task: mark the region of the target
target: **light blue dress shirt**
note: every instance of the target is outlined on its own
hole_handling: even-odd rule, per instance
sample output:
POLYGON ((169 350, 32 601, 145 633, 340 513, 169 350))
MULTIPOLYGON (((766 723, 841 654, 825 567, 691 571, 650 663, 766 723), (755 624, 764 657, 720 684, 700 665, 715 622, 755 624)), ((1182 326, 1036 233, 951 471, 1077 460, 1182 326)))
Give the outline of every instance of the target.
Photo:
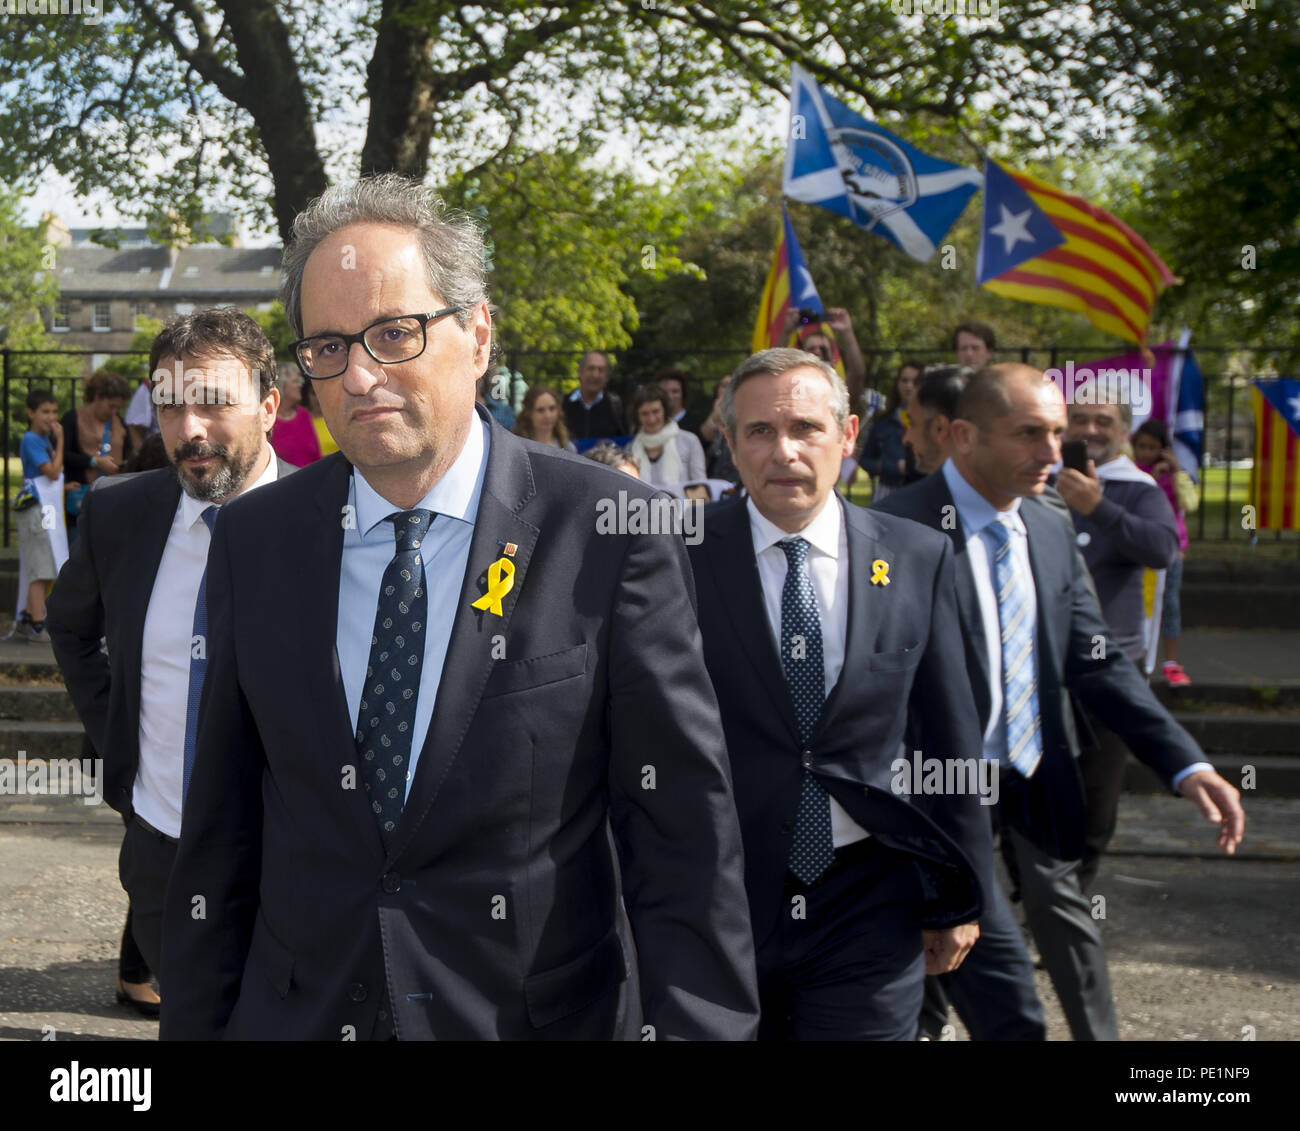
MULTIPOLYGON (((421 539, 420 551, 424 568, 428 606, 424 650, 406 783, 407 797, 431 721, 465 572, 484 479, 490 442, 488 426, 476 416, 458 458, 433 488, 412 509, 427 509, 436 513, 429 533, 421 539)), ((384 520, 399 509, 379 495, 354 467, 348 493, 349 514, 355 515, 355 528, 345 528, 340 576, 336 650, 350 717, 355 729, 369 657, 382 577, 396 550, 394 527, 384 520)))
POLYGON ((1036 652, 1038 646, 1036 589, 1028 553, 1027 533, 1019 513, 1021 500, 1017 498, 1008 512, 999 511, 969 484, 949 459, 941 469, 954 501, 967 545, 967 556, 974 580, 985 637, 990 696, 990 717, 985 721, 983 757, 995 761, 1003 761, 1006 751, 1006 725, 1003 694, 1001 631, 993 565, 998 544, 987 528, 1005 513, 1010 515, 1011 551, 1020 584, 1027 586, 1029 628, 1036 652))
MULTIPOLYGON (((1006 748, 999 616, 992 569, 997 544, 985 528, 1002 514, 968 483, 950 459, 943 464, 942 473, 952 495, 967 543, 967 555, 974 579, 988 649, 990 681, 991 717, 986 721, 983 757, 999 761, 1006 748)), ((1016 499, 1011 509, 1013 535, 1011 546, 1022 581, 1034 596, 1030 604, 1031 628, 1037 648, 1037 612, 1036 591, 1028 551, 1027 531, 1019 514, 1021 499, 1016 499)), ((1192 773, 1213 768, 1209 762, 1197 762, 1175 775, 1170 785, 1176 794, 1184 777, 1192 773)))

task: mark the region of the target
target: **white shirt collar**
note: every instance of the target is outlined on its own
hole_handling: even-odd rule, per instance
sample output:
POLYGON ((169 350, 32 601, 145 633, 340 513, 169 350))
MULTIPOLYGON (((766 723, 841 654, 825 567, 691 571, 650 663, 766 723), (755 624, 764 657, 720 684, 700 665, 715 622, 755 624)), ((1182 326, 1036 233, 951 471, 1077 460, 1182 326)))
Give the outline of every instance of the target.
MULTIPOLYGON (((474 525, 481 489, 489 441, 487 433, 488 427, 474 412, 472 425, 459 455, 447 471, 430 490, 412 509, 427 509, 444 516, 474 525)), ((358 529, 363 537, 398 508, 378 493, 359 470, 353 467, 353 478, 358 529)))
POLYGON ((568 399, 571 401, 583 403, 587 408, 592 408, 602 400, 604 396, 603 389, 598 395, 595 401, 588 406, 582 396, 581 388, 577 388, 571 393, 568 399))
MULTIPOLYGON (((213 502, 198 500, 182 490, 181 501, 181 513, 183 528, 188 530, 197 523, 202 523, 202 514, 213 502)), ((267 467, 255 481, 240 494, 246 493, 277 480, 278 474, 278 460, 274 451, 270 449, 270 456, 267 467)))
POLYGON ((815 549, 835 559, 839 557, 841 524, 843 520, 838 496, 832 491, 824 503, 821 510, 808 525, 795 534, 787 533, 764 517, 759 511, 751 497, 747 498, 746 506, 750 520, 751 532, 756 556, 781 541, 799 537, 803 538, 815 549))
POLYGON ((1007 516, 1011 529, 1022 534, 1027 533, 1019 513, 1022 499, 1016 498, 1008 511, 1000 511, 967 482, 950 457, 944 464, 941 470, 957 508, 967 539, 979 534, 986 526, 1007 516))

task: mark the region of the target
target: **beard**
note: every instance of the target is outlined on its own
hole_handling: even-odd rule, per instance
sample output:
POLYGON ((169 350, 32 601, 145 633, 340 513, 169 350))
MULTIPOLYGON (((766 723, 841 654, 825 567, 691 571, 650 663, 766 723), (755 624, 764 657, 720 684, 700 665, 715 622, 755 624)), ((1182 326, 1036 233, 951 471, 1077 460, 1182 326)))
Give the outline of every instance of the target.
POLYGON ((246 450, 230 448, 224 445, 189 442, 180 445, 171 452, 173 468, 184 492, 199 501, 218 503, 239 491, 243 486, 259 455, 260 446, 251 446, 246 450), (197 473, 183 466, 184 459, 215 457, 218 462, 211 467, 200 469, 197 473))

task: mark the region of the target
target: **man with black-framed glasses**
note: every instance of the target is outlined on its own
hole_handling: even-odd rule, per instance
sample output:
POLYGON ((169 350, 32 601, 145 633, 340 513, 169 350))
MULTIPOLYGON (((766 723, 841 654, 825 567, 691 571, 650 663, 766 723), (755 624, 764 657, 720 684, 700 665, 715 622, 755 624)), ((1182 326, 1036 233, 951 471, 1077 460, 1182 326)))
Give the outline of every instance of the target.
POLYGON ((298 360, 340 450, 222 518, 210 560, 212 672, 199 721, 200 743, 165 926, 164 1038, 309 1039, 749 1039, 757 1028, 756 986, 739 835, 718 710, 702 657, 681 533, 635 533, 601 521, 608 502, 648 506, 653 490, 583 459, 506 433, 474 399, 492 349, 481 236, 470 221, 443 213, 419 184, 386 175, 332 188, 298 217, 285 255, 283 297, 298 360))

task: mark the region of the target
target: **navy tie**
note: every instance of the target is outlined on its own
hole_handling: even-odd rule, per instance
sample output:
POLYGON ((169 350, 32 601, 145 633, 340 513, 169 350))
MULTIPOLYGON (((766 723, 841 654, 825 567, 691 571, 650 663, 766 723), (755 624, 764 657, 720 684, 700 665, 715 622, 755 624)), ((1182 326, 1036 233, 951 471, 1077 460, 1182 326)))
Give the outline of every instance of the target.
POLYGON ((420 509, 390 513, 386 520, 394 525, 396 550, 381 581, 369 658, 357 721, 356 740, 364 786, 386 850, 390 848, 405 800, 405 789, 423 658, 428 603, 420 545, 431 529, 435 512, 420 509))
MULTIPOLYGON (((801 743, 807 743, 815 729, 825 700, 825 680, 820 622, 815 592, 806 565, 809 543, 800 537, 778 543, 787 558, 788 567, 782 593, 781 661, 795 709, 801 743)), ((790 870, 805 886, 814 883, 834 860, 829 796, 814 774, 806 766, 802 772, 801 793, 789 863, 790 870)))
MULTIPOLYGON (((183 756, 183 776, 182 807, 190 785, 195 755, 199 708, 207 661, 206 565, 201 577, 193 616, 186 721, 183 756)), ((218 505, 210 505, 200 513, 211 534, 214 530, 219 511, 218 505)))
POLYGON ((1001 518, 986 527, 996 543, 994 562, 994 580, 996 585, 1001 636, 1002 674, 1007 747, 1006 762, 1026 779, 1033 775, 1042 756, 1042 746, 1033 635, 1030 628, 1031 598, 1019 578, 1011 541, 1013 533, 1008 520, 1001 518))

